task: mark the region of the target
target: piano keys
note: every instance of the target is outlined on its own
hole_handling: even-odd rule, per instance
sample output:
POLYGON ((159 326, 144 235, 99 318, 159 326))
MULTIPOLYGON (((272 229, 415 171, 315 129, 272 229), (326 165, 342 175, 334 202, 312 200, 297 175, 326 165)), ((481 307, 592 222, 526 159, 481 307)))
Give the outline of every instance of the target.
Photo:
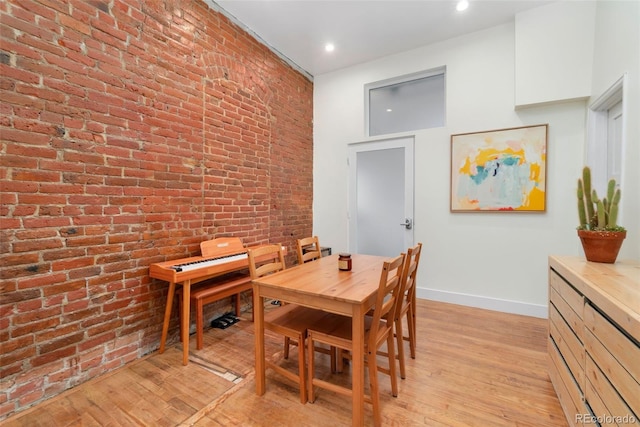
POLYGON ((149 273, 150 277, 175 283, 179 283, 189 280, 194 284, 213 277, 245 268, 248 268, 248 259, 246 249, 244 252, 213 257, 192 257, 152 264, 149 269, 149 273))
POLYGON ((211 266, 244 259, 247 259, 247 254, 245 253, 238 254, 228 255, 184 263, 177 264, 169 268, 171 268, 177 272, 190 271, 196 269, 203 268, 211 266))

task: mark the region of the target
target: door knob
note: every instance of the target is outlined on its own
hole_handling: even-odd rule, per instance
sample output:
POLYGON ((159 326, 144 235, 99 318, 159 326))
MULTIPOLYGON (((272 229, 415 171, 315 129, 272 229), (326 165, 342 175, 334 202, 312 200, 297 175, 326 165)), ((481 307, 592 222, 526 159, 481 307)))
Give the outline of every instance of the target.
POLYGON ((404 223, 401 223, 400 225, 405 227, 408 230, 412 229, 412 219, 408 218, 406 218, 404 223))

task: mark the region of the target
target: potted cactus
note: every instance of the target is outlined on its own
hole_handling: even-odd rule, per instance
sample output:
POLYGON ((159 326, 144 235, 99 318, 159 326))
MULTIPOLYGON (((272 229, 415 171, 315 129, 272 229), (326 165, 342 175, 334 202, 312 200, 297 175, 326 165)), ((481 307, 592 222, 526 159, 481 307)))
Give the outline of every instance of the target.
POLYGON ((617 224, 618 209, 621 196, 621 190, 616 188, 616 183, 614 179, 610 180, 607 187, 607 194, 605 198, 599 199, 595 189, 591 189, 591 172, 589 167, 584 167, 582 177, 578 181, 577 198, 580 224, 577 229, 586 257, 588 261, 607 263, 615 263, 619 251, 623 241, 627 237, 625 228, 617 224))

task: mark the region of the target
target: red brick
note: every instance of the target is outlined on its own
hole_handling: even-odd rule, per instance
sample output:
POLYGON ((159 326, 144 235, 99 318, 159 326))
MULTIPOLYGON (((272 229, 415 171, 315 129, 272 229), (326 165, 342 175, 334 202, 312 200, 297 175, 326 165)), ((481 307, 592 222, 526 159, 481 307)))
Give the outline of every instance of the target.
MULTIPOLYGON (((25 218, 23 222, 25 227, 29 228, 52 227, 62 227, 70 225, 69 219, 64 217, 58 218, 44 217, 46 218, 31 218, 27 219, 25 218)), ((58 245, 50 242, 48 246, 50 248, 54 247, 58 247, 58 245)))
POLYGON ((102 363, 104 350, 100 348, 97 348, 84 353, 80 355, 78 364, 81 370, 85 372, 93 368, 99 367, 102 363))
POLYGON ((11 353, 5 352, 0 353, 0 367, 2 367, 2 373, 5 367, 7 367, 13 363, 17 362, 21 362, 29 359, 33 357, 36 353, 35 346, 26 346, 28 347, 21 346, 11 353))
MULTIPOLYGON (((3 128, 2 135, 3 140, 41 146, 49 143, 49 136, 44 134, 32 134, 26 131, 8 128, 3 128)), ((36 106, 33 104, 39 104, 44 101, 34 99, 26 96, 18 95, 16 96, 3 96, 3 102, 23 101, 25 105, 36 106), (6 99, 11 98, 13 99, 6 99)), ((43 104, 42 108, 44 108, 43 104)))
POLYGON ((45 53, 43 56, 45 60, 50 64, 63 69, 71 73, 86 74, 87 70, 86 64, 81 64, 67 57, 63 52, 59 52, 59 54, 45 53))
POLYGON ((63 320, 66 322, 73 322, 81 319, 88 318, 94 315, 94 310, 89 308, 90 302, 85 299, 83 300, 78 300, 64 305, 63 309, 65 313, 63 320))
POLYGON ((73 324, 69 324, 65 326, 61 326, 55 329, 50 329, 40 332, 36 334, 36 343, 40 344, 48 342, 57 338, 62 337, 81 332, 81 328, 79 324, 75 323, 73 324))
MULTIPOLYGON (((0 230, 5 229, 15 229, 19 227, 20 227, 20 219, 16 218, 3 218, 1 219, 0 220, 0 230)), ((4 196, 3 199, 4 201, 4 196)))
POLYGON ((37 97, 38 99, 57 102, 65 102, 66 94, 56 90, 52 90, 49 88, 36 87, 28 86, 22 84, 17 87, 16 92, 27 95, 37 97))
POLYGON ((20 163, 6 164, 9 166, 24 168, 29 168, 34 169, 38 167, 31 162, 36 162, 40 159, 55 159, 57 155, 57 152, 49 147, 39 147, 17 144, 12 144, 7 147, 7 156, 3 156, 2 161, 4 165, 7 160, 4 157, 8 157, 12 160, 17 162, 17 158, 25 159, 20 163))
POLYGON ((70 75, 65 79, 69 84, 77 86, 81 88, 84 96, 85 89, 92 89, 98 91, 105 91, 105 83, 90 76, 80 75, 70 75))
POLYGON ((98 335, 90 339, 85 340, 77 346, 79 351, 84 351, 103 345, 108 342, 112 341, 115 337, 115 332, 109 332, 101 335, 98 335))
POLYGON ((90 35, 91 31, 91 27, 88 23, 80 21, 76 16, 72 17, 64 14, 60 14, 59 17, 60 24, 64 27, 72 29, 86 35, 90 35))
POLYGON ((53 171, 48 172, 35 170, 16 170, 13 174, 13 180, 18 181, 25 181, 48 182, 60 182, 61 175, 57 172, 53 171))
MULTIPOLYGON (((1 352, 3 355, 12 353, 14 351, 29 347, 34 345, 35 341, 33 335, 27 335, 3 343, 2 350, 1 352)), ((11 363, 8 359, 6 363, 11 363)))
POLYGON ((3 63, 0 67, 2 78, 13 81, 13 85, 10 87, 17 93, 13 94, 7 94, 8 97, 12 95, 17 99, 23 96, 28 99, 28 94, 24 94, 24 89, 30 87, 26 85, 34 85, 39 84, 40 76, 37 72, 33 72, 27 68, 10 67, 4 64, 3 63), (22 89, 22 91, 15 89, 22 89))
POLYGON ((85 335, 84 331, 80 331, 69 335, 63 336, 57 339, 51 339, 41 344, 37 345, 37 350, 40 355, 45 355, 43 354, 49 353, 72 346, 78 343, 83 341, 85 335))
POLYGON ((26 300, 15 304, 15 312, 18 313, 29 312, 41 309, 43 305, 43 302, 41 298, 39 298, 40 294, 35 298, 26 300))
MULTIPOLYGON (((60 283, 66 280, 66 275, 61 273, 56 274, 47 274, 39 276, 20 279, 18 282, 18 289, 31 289, 49 286, 56 283, 60 283)), ((43 268, 43 270, 48 271, 48 269, 43 268)))
MULTIPOLYGON (((81 257, 86 254, 86 250, 83 248, 69 248, 65 249, 62 249, 55 251, 50 250, 43 253, 41 258, 45 261, 53 261, 61 259, 73 259, 81 257)), ((76 233, 70 234, 66 231, 64 231, 64 234, 71 235, 76 235, 76 233)))
POLYGON ((77 350, 75 346, 71 346, 37 356, 31 359, 31 364, 36 367, 44 365, 58 360, 64 358, 69 357, 75 354, 77 350))
POLYGON ((44 308, 37 310, 33 310, 28 312, 18 313, 13 317, 13 325, 22 325, 31 323, 35 321, 45 320, 59 316, 61 313, 60 307, 52 307, 48 308, 44 308))
POLYGON ((94 264, 94 259, 91 257, 76 257, 74 258, 68 258, 61 261, 53 262, 51 264, 52 271, 63 271, 89 266, 94 264))
POLYGON ((60 323, 60 319, 56 317, 52 317, 33 321, 22 326, 17 326, 12 328, 11 333, 12 339, 25 335, 29 335, 45 329, 57 327, 60 323))
POLYGON ((48 20, 54 20, 57 15, 55 11, 40 4, 30 0, 24 0, 20 2, 20 7, 31 12, 32 12, 42 18, 46 18, 48 20))
POLYGON ((27 190, 19 194, 19 203, 23 205, 39 205, 56 204, 61 205, 65 203, 66 199, 64 195, 60 195, 56 196, 52 195, 30 194, 34 192, 31 191, 32 185, 36 185, 36 191, 38 187, 38 183, 32 184, 28 182, 23 184, 25 188, 27 190))
POLYGON ((39 256, 36 252, 32 254, 26 254, 4 255, 0 256, 0 267, 3 267, 19 265, 34 264, 39 261, 39 256))

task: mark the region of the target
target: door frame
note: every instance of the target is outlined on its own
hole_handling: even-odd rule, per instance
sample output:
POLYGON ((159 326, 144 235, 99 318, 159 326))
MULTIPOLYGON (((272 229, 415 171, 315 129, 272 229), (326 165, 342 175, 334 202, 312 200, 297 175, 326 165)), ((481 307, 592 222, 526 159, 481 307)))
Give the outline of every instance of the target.
MULTIPOLYGON (((592 173, 592 187, 597 188, 599 193, 606 188, 609 177, 607 171, 608 148, 609 144, 608 125, 608 119, 609 109, 621 101, 623 125, 619 149, 621 154, 625 152, 626 140, 625 126, 628 94, 627 73, 624 73, 616 82, 588 106, 585 163, 591 167, 592 173)), ((624 188, 624 162, 622 162, 618 184, 620 188, 624 188)))
POLYGON ((348 219, 348 247, 350 252, 358 252, 357 241, 357 199, 356 195, 357 187, 357 153, 361 152, 374 151, 397 148, 404 148, 405 168, 405 192, 404 211, 405 217, 410 218, 413 222, 413 227, 405 235, 405 249, 413 245, 415 225, 414 204, 414 153, 415 135, 404 136, 352 143, 348 143, 349 186, 348 207, 347 213, 348 219))

